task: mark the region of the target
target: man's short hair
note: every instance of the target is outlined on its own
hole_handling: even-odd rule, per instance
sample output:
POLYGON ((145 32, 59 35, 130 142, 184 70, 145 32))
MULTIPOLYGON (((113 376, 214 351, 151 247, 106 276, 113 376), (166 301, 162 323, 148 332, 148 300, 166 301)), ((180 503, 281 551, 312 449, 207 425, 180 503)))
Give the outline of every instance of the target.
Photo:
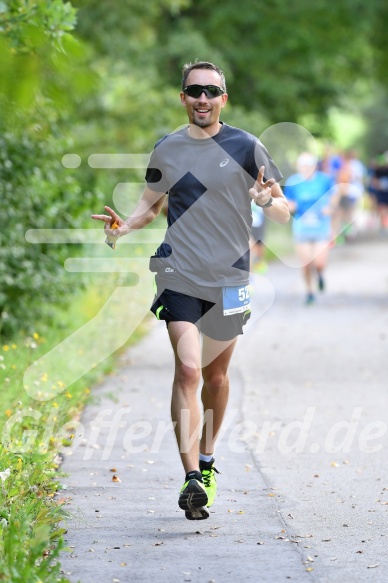
POLYGON ((197 61, 193 63, 188 63, 183 66, 182 73, 182 92, 187 85, 187 79, 191 71, 195 69, 203 69, 212 70, 216 72, 220 75, 221 79, 221 87, 226 93, 226 86, 225 75, 223 71, 217 66, 210 62, 202 61, 197 61))

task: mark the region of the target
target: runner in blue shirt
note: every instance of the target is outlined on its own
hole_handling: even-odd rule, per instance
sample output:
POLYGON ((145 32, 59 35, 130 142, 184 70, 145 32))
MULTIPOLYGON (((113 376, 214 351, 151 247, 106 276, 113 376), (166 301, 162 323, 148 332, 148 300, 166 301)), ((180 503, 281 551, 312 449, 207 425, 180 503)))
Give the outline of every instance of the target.
POLYGON ((314 274, 317 275, 318 290, 323 291, 325 286, 323 272, 327 264, 331 233, 331 218, 335 203, 335 182, 328 174, 315 170, 317 160, 307 152, 300 155, 297 162, 298 172, 287 179, 284 190, 289 203, 290 210, 294 217, 292 229, 298 255, 302 265, 303 275, 307 290, 306 303, 311 305, 315 300, 314 274))

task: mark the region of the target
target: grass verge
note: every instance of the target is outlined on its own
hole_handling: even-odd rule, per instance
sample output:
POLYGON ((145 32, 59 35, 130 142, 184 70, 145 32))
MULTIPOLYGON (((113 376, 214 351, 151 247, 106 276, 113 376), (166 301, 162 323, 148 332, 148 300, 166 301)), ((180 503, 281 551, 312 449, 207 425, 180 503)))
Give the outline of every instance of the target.
POLYGON ((67 583, 68 579, 63 576, 58 557, 64 546, 62 536, 66 531, 58 525, 67 515, 65 507, 66 499, 61 492, 58 469, 61 461, 60 451, 73 443, 75 422, 85 404, 92 394, 90 389, 114 368, 119 353, 142 336, 147 328, 147 315, 152 289, 145 261, 136 264, 134 270, 142 285, 135 286, 134 277, 128 279, 128 274, 108 276, 100 273, 89 277, 89 287, 76 295, 68 309, 59 311, 51 324, 28 335, 21 333, 11 341, 0 345, 0 382, 3 388, 0 394, 0 428, 2 437, 0 448, 0 580, 9 583, 67 583), (141 314, 136 326, 125 333, 127 314, 141 314))

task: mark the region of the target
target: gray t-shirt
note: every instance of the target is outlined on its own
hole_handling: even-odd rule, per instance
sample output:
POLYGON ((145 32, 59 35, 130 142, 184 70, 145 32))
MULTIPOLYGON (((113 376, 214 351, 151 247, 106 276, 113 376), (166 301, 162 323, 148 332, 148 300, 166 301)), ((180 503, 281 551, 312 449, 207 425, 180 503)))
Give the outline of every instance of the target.
POLYGON ((157 144, 152 154, 146 176, 147 186, 154 191, 168 193, 168 227, 164 240, 150 261, 150 269, 163 277, 186 282, 186 294, 196 286, 214 287, 244 285, 249 282, 249 238, 252 224, 251 201, 248 191, 254 184, 260 166, 265 165, 265 179, 273 178, 278 182, 282 176, 265 147, 255 136, 224 123, 217 135, 207 139, 192 139, 185 128, 164 137, 157 144))

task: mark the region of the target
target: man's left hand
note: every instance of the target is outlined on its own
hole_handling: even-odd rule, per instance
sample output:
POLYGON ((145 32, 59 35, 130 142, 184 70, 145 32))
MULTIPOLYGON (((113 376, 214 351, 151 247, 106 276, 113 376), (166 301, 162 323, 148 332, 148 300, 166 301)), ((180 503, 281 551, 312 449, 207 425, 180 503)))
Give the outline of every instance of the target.
POLYGON ((254 202, 259 206, 262 206, 269 202, 272 196, 271 192, 271 188, 275 182, 275 179, 270 179, 264 182, 264 174, 265 166, 260 167, 257 179, 253 187, 249 190, 249 194, 254 202))

